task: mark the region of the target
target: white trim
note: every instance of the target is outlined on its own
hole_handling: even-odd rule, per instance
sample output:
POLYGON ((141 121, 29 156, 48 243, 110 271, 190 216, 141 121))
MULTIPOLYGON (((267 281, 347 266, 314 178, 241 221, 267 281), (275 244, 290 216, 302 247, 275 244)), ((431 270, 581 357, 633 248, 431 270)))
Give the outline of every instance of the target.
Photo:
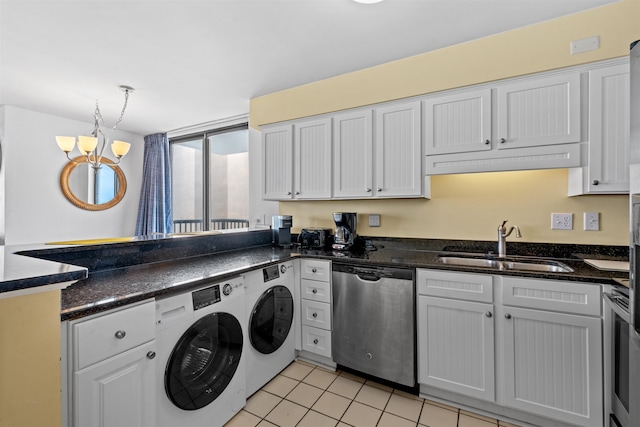
POLYGON ((172 130, 167 132, 167 137, 172 138, 179 137, 196 133, 203 132, 213 129, 247 123, 249 120, 249 113, 243 114, 226 118, 180 128, 172 130))

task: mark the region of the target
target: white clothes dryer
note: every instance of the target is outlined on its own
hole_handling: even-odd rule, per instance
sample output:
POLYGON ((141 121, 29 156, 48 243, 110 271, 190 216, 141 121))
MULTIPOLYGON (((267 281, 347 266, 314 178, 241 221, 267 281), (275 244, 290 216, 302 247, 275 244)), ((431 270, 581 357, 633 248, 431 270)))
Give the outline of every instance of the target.
POLYGON ((156 298, 156 305, 157 389, 156 419, 158 427, 206 427, 222 426, 246 404, 246 380, 245 361, 246 345, 244 328, 245 316, 244 286, 242 278, 238 277, 219 283, 208 283, 193 291, 166 298, 156 298))
POLYGON ((244 275, 247 321, 246 332, 247 352, 247 396, 250 396, 273 378, 295 359, 295 340, 293 327, 294 305, 294 279, 293 262, 289 261, 249 272, 244 275))

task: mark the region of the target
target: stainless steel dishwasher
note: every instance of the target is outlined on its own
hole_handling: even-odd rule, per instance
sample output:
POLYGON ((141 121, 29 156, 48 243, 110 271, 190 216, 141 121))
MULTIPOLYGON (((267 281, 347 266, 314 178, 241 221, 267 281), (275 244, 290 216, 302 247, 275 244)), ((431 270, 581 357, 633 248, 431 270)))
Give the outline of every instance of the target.
POLYGON ((398 268, 378 267, 365 267, 334 263, 332 269, 333 324, 332 339, 332 357, 337 364, 393 382, 411 387, 415 386, 416 377, 415 322, 415 297, 414 270, 398 268))

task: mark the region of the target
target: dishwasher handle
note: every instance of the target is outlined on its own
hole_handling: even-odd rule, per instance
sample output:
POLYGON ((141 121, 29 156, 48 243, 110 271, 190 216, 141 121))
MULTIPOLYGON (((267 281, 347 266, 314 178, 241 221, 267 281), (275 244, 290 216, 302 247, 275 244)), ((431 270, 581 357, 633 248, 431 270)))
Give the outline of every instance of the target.
POLYGON ((356 275, 363 280, 373 282, 384 278, 391 279, 395 279, 414 280, 414 270, 410 269, 389 267, 377 267, 361 266, 346 264, 333 263, 332 268, 333 272, 352 274, 356 275))
POLYGON ((357 277, 364 281, 375 282, 380 281, 382 277, 378 272, 357 272, 357 277))

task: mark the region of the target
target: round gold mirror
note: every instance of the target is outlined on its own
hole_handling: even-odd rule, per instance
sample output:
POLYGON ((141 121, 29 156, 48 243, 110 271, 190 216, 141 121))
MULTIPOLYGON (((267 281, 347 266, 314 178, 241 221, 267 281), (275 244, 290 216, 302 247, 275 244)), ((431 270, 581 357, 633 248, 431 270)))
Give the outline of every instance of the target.
POLYGON ((103 157, 101 167, 95 170, 84 156, 79 156, 68 162, 63 169, 60 176, 60 183, 63 194, 73 204, 82 209, 95 211, 109 209, 121 201, 126 191, 126 179, 122 170, 109 159, 103 157))

